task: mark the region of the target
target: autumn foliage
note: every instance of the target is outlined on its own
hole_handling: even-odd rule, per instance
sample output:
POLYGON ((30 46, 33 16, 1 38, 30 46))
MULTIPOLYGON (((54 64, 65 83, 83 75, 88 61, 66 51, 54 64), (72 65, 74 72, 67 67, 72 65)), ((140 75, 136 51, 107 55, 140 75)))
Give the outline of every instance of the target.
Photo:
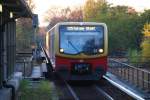
POLYGON ((150 56, 150 23, 146 23, 144 26, 143 31, 144 36, 143 41, 141 45, 142 49, 142 56, 143 56, 145 57, 141 60, 145 62, 150 62, 150 58, 149 60, 150 56))
POLYGON ((46 21, 50 21, 49 22, 48 28, 51 28, 52 27, 59 22, 70 21, 75 22, 76 21, 81 22, 79 21, 83 21, 83 13, 81 8, 73 9, 72 9, 68 7, 63 9, 52 8, 47 11, 45 18, 46 21))

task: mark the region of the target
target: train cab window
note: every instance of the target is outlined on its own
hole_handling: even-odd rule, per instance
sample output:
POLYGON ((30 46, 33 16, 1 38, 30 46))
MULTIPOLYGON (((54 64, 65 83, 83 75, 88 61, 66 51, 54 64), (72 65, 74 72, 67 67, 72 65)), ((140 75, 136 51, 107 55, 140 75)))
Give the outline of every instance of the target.
POLYGON ((103 53, 104 45, 104 27, 99 25, 95 26, 72 26, 62 25, 62 27, 61 25, 59 29, 60 37, 60 49, 63 50, 63 53, 68 54, 78 54, 83 53, 89 55, 94 54, 103 53))

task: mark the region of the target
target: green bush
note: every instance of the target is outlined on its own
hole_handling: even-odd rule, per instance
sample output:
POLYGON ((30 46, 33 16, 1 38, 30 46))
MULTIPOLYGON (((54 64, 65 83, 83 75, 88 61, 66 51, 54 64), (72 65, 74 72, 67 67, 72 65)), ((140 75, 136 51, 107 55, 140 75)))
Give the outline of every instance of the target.
POLYGON ((142 62, 150 62, 150 39, 147 39, 143 41, 141 47, 142 45, 142 54, 143 58, 142 56, 142 62))
POLYGON ((137 63, 140 62, 141 59, 140 52, 136 50, 129 49, 128 52, 128 56, 129 62, 133 63, 137 63))
POLYGON ((51 100, 51 89, 50 82, 46 81, 42 81, 37 84, 37 82, 34 86, 34 82, 32 87, 31 83, 27 80, 22 80, 20 87, 20 92, 19 90, 20 94, 20 97, 19 95, 20 100, 51 100))

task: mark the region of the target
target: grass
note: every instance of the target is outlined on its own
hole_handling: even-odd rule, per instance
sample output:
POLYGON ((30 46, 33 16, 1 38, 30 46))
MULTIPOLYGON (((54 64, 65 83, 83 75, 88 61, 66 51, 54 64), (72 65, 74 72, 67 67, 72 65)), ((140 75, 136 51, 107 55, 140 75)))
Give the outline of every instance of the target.
POLYGON ((30 81, 26 80, 22 80, 20 87, 19 94, 19 100, 50 100, 52 99, 51 92, 51 86, 49 82, 47 81, 41 81, 41 82, 37 84, 33 84, 33 86, 29 85, 31 84, 30 81))

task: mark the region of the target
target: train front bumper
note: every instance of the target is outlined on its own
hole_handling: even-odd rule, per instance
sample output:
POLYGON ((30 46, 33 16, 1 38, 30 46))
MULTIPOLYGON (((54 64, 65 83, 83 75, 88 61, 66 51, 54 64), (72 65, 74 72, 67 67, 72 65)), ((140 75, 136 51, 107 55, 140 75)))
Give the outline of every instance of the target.
POLYGON ((57 71, 60 76, 65 80, 98 80, 102 78, 102 76, 107 72, 105 70, 100 67, 96 68, 95 70, 90 73, 83 74, 77 73, 73 74, 75 73, 70 72, 67 68, 65 69, 66 68, 57 71))

